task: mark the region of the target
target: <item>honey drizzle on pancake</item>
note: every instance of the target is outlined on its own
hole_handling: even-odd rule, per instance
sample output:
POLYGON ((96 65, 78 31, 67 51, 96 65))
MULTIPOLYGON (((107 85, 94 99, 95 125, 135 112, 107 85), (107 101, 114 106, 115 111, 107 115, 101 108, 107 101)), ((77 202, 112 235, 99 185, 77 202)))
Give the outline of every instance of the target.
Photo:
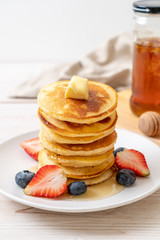
POLYGON ((43 150, 41 150, 38 158, 39 166, 42 167, 46 165, 56 165, 60 166, 68 178, 79 179, 83 179, 95 177, 100 175, 113 166, 114 162, 115 162, 113 154, 111 153, 108 158, 104 162, 99 164, 100 165, 92 166, 76 167, 65 166, 59 163, 58 163, 52 159, 47 151, 43 150))
POLYGON ((45 152, 48 158, 52 160, 57 162, 59 164, 64 166, 73 167, 83 167, 92 166, 96 166, 106 161, 106 160, 109 156, 109 155, 113 153, 114 149, 113 147, 111 150, 110 150, 106 153, 101 155, 86 157, 75 156, 69 157, 71 156, 65 156, 58 154, 52 152, 46 149, 44 149, 45 152), (97 160, 96 164, 95 165, 95 160, 97 160), (70 164, 67 163, 70 162, 70 164), (77 163, 78 160, 78 165, 77 163), (102 160, 101 158, 102 156, 102 160))

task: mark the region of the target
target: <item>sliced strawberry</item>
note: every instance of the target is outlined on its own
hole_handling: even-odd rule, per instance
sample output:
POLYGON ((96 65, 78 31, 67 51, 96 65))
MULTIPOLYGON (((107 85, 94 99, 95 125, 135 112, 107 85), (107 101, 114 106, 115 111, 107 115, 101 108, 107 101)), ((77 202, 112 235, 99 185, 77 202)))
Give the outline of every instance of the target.
POLYGON ((118 152, 116 157, 115 160, 116 164, 119 169, 129 169, 135 172, 136 175, 143 176, 148 176, 150 173, 149 169, 146 162, 144 155, 140 152, 136 150, 130 149, 124 149, 124 151, 120 152, 118 152))
POLYGON ((67 187, 67 178, 62 170, 59 166, 55 165, 48 165, 41 167, 27 186, 24 191, 25 194, 33 196, 42 197, 47 197, 49 198, 56 197, 64 193, 67 187))
POLYGON ((27 153, 28 154, 33 158, 36 160, 38 160, 38 156, 41 149, 40 141, 38 137, 33 139, 27 140, 25 141, 20 144, 21 146, 27 153))

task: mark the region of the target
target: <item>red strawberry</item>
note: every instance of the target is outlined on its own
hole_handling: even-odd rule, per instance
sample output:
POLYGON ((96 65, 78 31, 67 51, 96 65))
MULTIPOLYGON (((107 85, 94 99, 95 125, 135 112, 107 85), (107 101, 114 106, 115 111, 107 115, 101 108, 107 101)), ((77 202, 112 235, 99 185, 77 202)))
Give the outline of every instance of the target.
POLYGON ((148 176, 150 173, 149 169, 146 162, 144 155, 140 152, 132 149, 124 149, 124 151, 118 152, 116 157, 115 160, 116 164, 119 169, 129 169, 133 171, 136 175, 143 176, 148 176))
POLYGON ((56 165, 48 165, 41 167, 27 186, 24 190, 24 193, 28 195, 40 197, 47 197, 49 198, 56 197, 64 193, 67 187, 67 178, 64 174, 60 167, 56 165))
POLYGON ((27 153, 28 154, 33 158, 36 160, 38 160, 38 155, 41 149, 40 141, 38 137, 33 139, 27 140, 25 141, 20 144, 21 146, 27 153))

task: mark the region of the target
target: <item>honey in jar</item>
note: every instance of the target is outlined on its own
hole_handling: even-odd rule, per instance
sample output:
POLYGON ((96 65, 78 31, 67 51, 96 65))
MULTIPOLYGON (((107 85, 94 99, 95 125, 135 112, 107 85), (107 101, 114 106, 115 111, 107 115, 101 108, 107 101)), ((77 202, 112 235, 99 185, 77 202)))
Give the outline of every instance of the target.
POLYGON ((132 86, 132 95, 130 101, 130 105, 132 110, 136 115, 140 116, 143 112, 150 111, 155 111, 160 113, 160 0, 153 0, 151 1, 147 0, 145 1, 137 1, 133 3, 134 17, 134 38, 133 61, 132 86))
POLYGON ((133 71, 132 78, 133 76, 132 83, 132 88, 131 107, 133 111, 134 112, 138 115, 140 115, 144 112, 150 110, 160 112, 160 38, 152 38, 148 39, 142 39, 138 41, 134 45, 133 71))

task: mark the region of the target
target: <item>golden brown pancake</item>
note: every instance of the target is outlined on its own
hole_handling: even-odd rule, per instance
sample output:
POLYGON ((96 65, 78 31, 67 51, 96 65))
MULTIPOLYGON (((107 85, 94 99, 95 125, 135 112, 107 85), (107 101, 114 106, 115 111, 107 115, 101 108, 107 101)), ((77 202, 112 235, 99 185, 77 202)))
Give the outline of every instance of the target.
POLYGON ((63 136, 72 137, 77 137, 96 136, 101 134, 105 134, 105 136, 109 135, 114 130, 117 119, 117 115, 116 111, 115 111, 107 117, 104 119, 98 122, 89 124, 83 124, 73 123, 65 121, 61 121, 52 117, 51 117, 40 109, 39 108, 38 114, 40 121, 41 122, 45 125, 52 130, 52 132, 56 133, 63 136))
POLYGON ((99 121, 105 118, 111 114, 116 109, 117 105, 117 95, 116 91, 109 86, 105 84, 97 82, 88 81, 88 86, 89 96, 88 100, 66 99, 65 96, 65 92, 68 86, 69 81, 61 81, 49 84, 41 89, 38 95, 38 104, 42 111, 43 111, 52 117, 63 121, 67 121, 77 123, 86 123, 88 124, 99 121))
POLYGON ((100 175, 105 171, 113 166, 114 162, 115 162, 113 154, 111 153, 107 159, 106 160, 106 161, 101 164, 96 166, 82 167, 78 168, 62 166, 63 165, 57 164, 53 159, 51 160, 48 156, 44 150, 41 150, 38 157, 38 161, 41 167, 47 165, 59 165, 64 172, 68 178, 81 179, 96 177, 100 175))
POLYGON ((115 131, 111 134, 103 138, 92 143, 84 144, 60 144, 56 142, 50 142, 44 135, 42 131, 41 131, 39 135, 40 141, 43 147, 55 153, 66 156, 89 156, 100 155, 105 153, 113 148, 117 137, 117 135, 115 131))
POLYGON ((53 152, 49 151, 46 149, 44 149, 45 154, 46 154, 48 159, 52 160, 57 164, 59 164, 65 166, 74 167, 74 168, 78 167, 95 166, 99 165, 105 162, 108 158, 113 152, 114 149, 112 149, 104 154, 100 155, 92 156, 85 156, 87 157, 81 156, 65 156, 57 154, 53 152))
MULTIPOLYGON (((86 184, 88 186, 98 184, 107 180, 111 178, 114 172, 111 167, 110 169, 109 169, 105 171, 100 175, 96 177, 92 178, 84 179, 83 180, 86 184)), ((79 179, 75 180, 77 179, 74 179, 68 178, 67 181, 68 186, 71 182, 79 181, 79 179)))
POLYGON ((114 131, 117 118, 116 108, 117 106, 117 92, 107 85, 99 82, 88 81, 88 90, 89 96, 88 100, 84 100, 65 98, 65 92, 68 86, 69 81, 59 81, 61 82, 52 83, 42 88, 38 95, 38 101, 39 109, 38 114, 40 121, 41 129, 39 137, 43 149, 40 151, 38 159, 40 167, 47 165, 59 165, 66 175, 68 179, 68 183, 72 181, 80 180, 81 179, 85 181, 87 185, 91 185, 99 183, 108 179, 112 176, 114 170, 112 168, 115 161, 113 154, 114 146, 117 136, 116 132, 114 131))
POLYGON ((84 144, 91 143, 100 139, 104 137, 110 135, 107 133, 111 133, 113 132, 115 127, 111 128, 109 132, 102 134, 94 136, 78 137, 69 137, 60 135, 56 133, 50 128, 47 126, 42 122, 40 122, 41 128, 41 130, 48 140, 52 142, 57 142, 63 144, 84 144))
MULTIPOLYGON (((82 180, 87 184, 85 185, 94 185, 102 182, 107 180, 112 177, 112 176, 114 172, 114 168, 112 166, 111 168, 105 171, 100 175, 97 177, 85 179, 82 180)), ((40 167, 40 166, 38 167, 37 165, 29 169, 29 171, 34 172, 36 174, 38 170, 40 167)), ((68 178, 67 181, 68 186, 71 182, 79 181, 79 179, 75 180, 77 179, 68 178)))

